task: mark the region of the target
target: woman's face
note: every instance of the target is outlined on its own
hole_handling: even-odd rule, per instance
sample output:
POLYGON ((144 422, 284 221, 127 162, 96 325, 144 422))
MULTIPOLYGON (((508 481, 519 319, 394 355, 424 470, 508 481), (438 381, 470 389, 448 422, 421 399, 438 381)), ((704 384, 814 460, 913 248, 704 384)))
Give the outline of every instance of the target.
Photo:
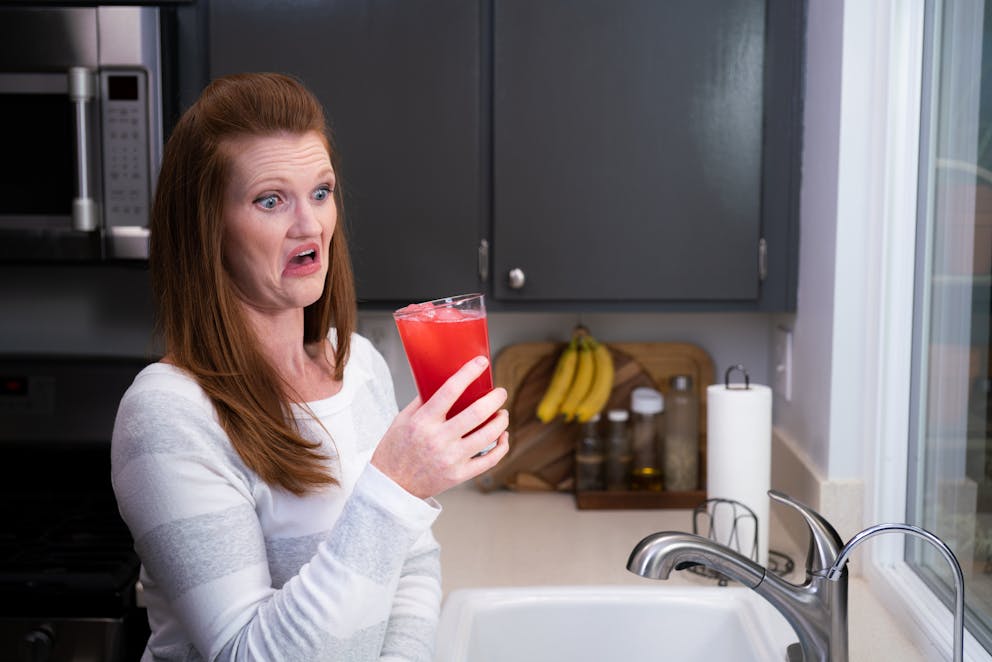
POLYGON ((321 296, 329 263, 329 244, 336 225, 337 211, 334 197, 335 177, 326 147, 318 133, 307 133, 238 138, 227 143, 234 163, 225 195, 223 218, 224 226, 223 259, 241 299, 250 307, 262 312, 275 312, 308 306, 321 296))

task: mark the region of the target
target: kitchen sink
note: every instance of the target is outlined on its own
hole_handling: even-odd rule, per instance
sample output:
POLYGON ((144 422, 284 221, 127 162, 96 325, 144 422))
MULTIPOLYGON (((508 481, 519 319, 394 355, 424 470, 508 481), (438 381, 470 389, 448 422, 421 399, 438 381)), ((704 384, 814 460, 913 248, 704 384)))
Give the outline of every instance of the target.
POLYGON ((442 607, 434 662, 553 662, 557 660, 580 662, 677 660, 681 662, 762 662, 786 660, 786 647, 798 639, 782 615, 752 591, 739 586, 565 586, 462 589, 451 592, 442 607))

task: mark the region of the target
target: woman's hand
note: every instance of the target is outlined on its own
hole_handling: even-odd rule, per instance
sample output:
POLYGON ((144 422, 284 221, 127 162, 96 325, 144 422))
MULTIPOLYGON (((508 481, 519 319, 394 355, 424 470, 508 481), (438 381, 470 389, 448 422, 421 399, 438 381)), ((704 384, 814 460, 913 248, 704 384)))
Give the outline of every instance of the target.
POLYGON ((446 381, 426 403, 416 398, 398 414, 372 456, 371 463, 395 482, 412 494, 421 498, 431 497, 480 474, 497 464, 508 451, 508 411, 500 408, 508 397, 505 388, 495 388, 447 421, 446 414, 466 388, 489 367, 488 358, 481 356, 468 362, 446 381), (497 444, 483 456, 478 453, 493 445, 494 439, 497 444))

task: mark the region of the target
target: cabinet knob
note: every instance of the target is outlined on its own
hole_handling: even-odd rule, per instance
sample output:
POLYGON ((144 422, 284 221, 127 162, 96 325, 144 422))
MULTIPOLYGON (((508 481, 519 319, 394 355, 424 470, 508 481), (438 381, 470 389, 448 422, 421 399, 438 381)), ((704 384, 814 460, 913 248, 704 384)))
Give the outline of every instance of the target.
POLYGON ((511 289, 521 289, 525 285, 526 279, 524 271, 519 268, 513 268, 508 273, 508 284, 511 289))

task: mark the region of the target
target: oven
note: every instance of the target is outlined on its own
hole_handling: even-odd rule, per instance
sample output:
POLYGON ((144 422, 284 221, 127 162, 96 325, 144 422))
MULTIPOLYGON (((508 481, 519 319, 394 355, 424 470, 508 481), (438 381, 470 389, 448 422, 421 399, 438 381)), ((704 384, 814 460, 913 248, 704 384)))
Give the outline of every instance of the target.
POLYGON ((163 119, 170 114, 169 74, 175 45, 170 38, 170 10, 152 6, 58 6, 44 2, 29 6, 0 6, 0 124, 4 131, 4 148, 0 154, 0 260, 7 262, 74 261, 147 258, 149 211, 163 144, 163 119))
POLYGON ((138 371, 150 361, 143 359, 66 357, 0 356, 0 503, 0 660, 15 662, 131 662, 139 659, 148 636, 147 616, 137 597, 139 563, 129 532, 120 518, 110 483, 110 439, 118 402, 138 371))

